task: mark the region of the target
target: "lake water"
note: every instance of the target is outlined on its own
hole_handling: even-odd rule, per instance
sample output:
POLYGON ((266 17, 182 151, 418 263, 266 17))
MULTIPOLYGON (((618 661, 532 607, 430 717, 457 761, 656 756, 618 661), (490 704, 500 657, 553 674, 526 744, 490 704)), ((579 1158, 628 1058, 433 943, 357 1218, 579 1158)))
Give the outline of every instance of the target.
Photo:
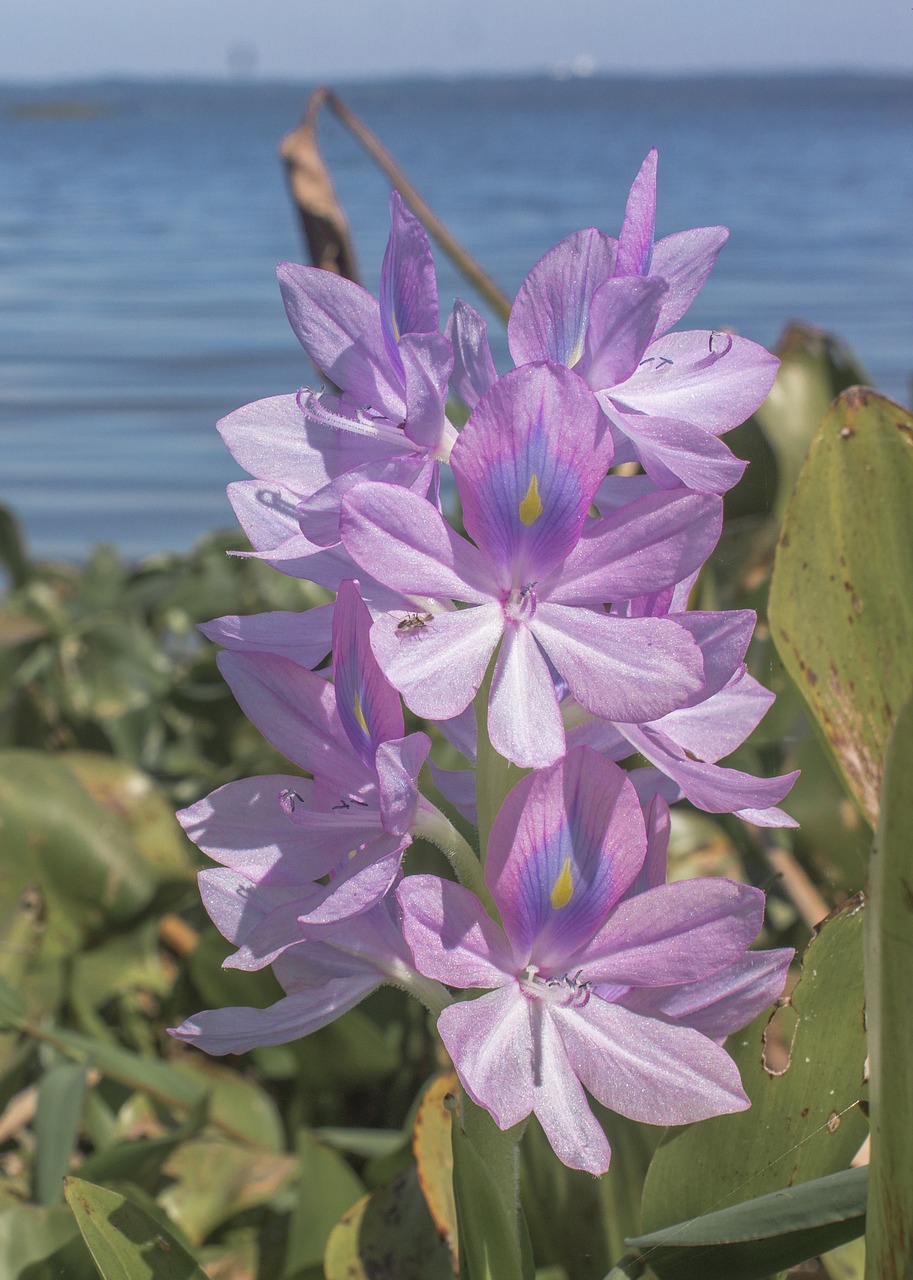
MULTIPOLYGON (((309 86, 259 83, 104 83, 0 88, 0 499, 18 509, 36 553, 79 557, 95 540, 115 540, 129 556, 187 547, 201 532, 235 523, 223 487, 240 475, 214 429, 216 418, 247 401, 295 389, 312 375, 287 324, 273 273, 278 260, 303 260, 304 251, 275 146, 300 117, 309 86)), ((727 223, 733 232, 710 280, 684 323, 689 327, 729 327, 770 346, 786 322, 796 318, 833 330, 853 346, 879 390, 907 402, 913 358, 913 79, 808 76, 772 78, 415 81, 337 86, 345 100, 378 133, 437 212, 509 295, 543 251, 571 230, 594 224, 616 234, 628 186, 650 145, 660 147, 659 234, 696 225, 727 223)), ((375 289, 388 226, 385 181, 351 137, 326 113, 320 139, 352 228, 364 282, 375 289)), ((471 292, 438 254, 442 307, 471 292)), ((494 320, 489 326, 500 367, 508 367, 503 331, 494 320)))

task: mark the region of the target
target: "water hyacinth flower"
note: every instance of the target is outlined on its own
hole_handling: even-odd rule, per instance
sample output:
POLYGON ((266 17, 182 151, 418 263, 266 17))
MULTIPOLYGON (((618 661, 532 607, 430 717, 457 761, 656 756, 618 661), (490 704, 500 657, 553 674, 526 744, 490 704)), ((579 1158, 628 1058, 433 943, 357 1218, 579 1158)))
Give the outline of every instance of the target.
POLYGON ((400 701, 383 677, 369 647, 370 616, 351 581, 341 586, 333 620, 333 684, 288 658, 260 650, 221 653, 220 666, 244 712, 275 747, 314 778, 283 774, 231 782, 178 815, 189 837, 222 866, 200 873, 204 901, 218 904, 213 919, 224 934, 238 940, 244 955, 260 966, 301 940, 307 927, 319 927, 364 912, 389 890, 399 870, 401 857, 423 815, 437 811, 419 795, 416 779, 431 746, 425 733, 405 735, 400 701), (237 918, 226 933, 226 902, 232 900, 237 918))
POLYGON ((363 479, 378 479, 437 495, 440 465, 448 457, 457 433, 444 414, 452 361, 451 343, 439 331, 438 300, 434 266, 426 233, 395 191, 390 200, 391 230, 382 268, 379 301, 358 285, 326 270, 284 262, 277 273, 291 327, 315 366, 339 388, 339 394, 307 390, 254 402, 225 417, 218 427, 234 458, 256 479, 231 485, 230 495, 242 524, 261 554, 295 539, 295 548, 285 547, 284 557, 305 558, 338 541, 338 505, 347 488, 363 479), (272 507, 292 514, 299 528, 285 532, 272 507), (258 515, 257 504, 268 508, 258 515))
POLYGON ((764 896, 759 890, 720 879, 659 883, 665 852, 653 813, 653 850, 648 861, 648 839, 642 810, 627 775, 588 748, 578 748, 555 765, 522 779, 504 801, 491 833, 485 877, 504 925, 500 928, 467 889, 431 876, 407 877, 398 887, 405 935, 420 973, 455 989, 484 989, 487 994, 450 1004, 439 1016, 438 1028, 467 1094, 507 1130, 534 1112, 562 1162, 598 1175, 609 1167, 610 1147, 586 1100, 584 1088, 607 1107, 629 1118, 654 1124, 680 1124, 748 1107, 736 1067, 717 1041, 769 1004, 781 991, 791 951, 763 953, 756 959, 746 950, 762 924, 764 896))
POLYGON ((718 538, 722 515, 719 498, 684 491, 652 493, 608 518, 588 521, 589 507, 612 459, 612 444, 596 402, 580 379, 560 365, 539 363, 508 373, 478 404, 450 456, 469 540, 457 537, 432 504, 397 486, 366 483, 351 490, 342 504, 341 533, 347 553, 390 588, 439 600, 443 612, 433 612, 415 632, 404 632, 402 615, 384 614, 372 627, 371 644, 387 677, 417 714, 436 720, 452 718, 464 710, 478 690, 496 647, 488 723, 491 743, 500 754, 522 766, 537 767, 555 762, 565 750, 564 732, 552 670, 562 676, 576 699, 596 715, 623 721, 651 720, 683 704, 704 687, 700 648, 686 629, 665 618, 613 618, 603 604, 661 590, 688 576, 703 562, 718 538), (452 610, 453 600, 470 606, 452 610))
MULTIPOLYGON (((734 335, 712 331, 666 332, 681 318, 703 284, 728 233, 721 227, 697 228, 654 241, 656 197, 656 150, 649 154, 631 188, 619 240, 593 229, 576 232, 551 249, 527 275, 513 304, 508 328, 509 348, 516 365, 550 359, 573 369, 591 388, 610 423, 616 446, 616 462, 637 460, 656 484, 669 489, 683 484, 695 490, 723 493, 738 481, 746 467, 718 437, 742 422, 764 401, 772 385, 779 362, 762 347, 734 335)), ((460 303, 446 331, 455 343, 455 390, 473 405, 495 375, 482 328, 471 307, 460 303)))

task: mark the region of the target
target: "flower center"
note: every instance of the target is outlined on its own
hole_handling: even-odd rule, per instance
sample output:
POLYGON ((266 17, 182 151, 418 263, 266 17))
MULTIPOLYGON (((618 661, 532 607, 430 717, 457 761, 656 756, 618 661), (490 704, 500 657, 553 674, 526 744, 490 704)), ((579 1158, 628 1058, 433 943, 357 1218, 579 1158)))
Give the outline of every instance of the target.
POLYGON ((567 1007, 584 1007, 589 1001, 592 991, 591 984, 583 978, 583 970, 577 970, 574 974, 566 973, 560 976, 549 976, 540 972, 537 965, 529 965, 519 976, 520 985, 530 996, 567 1007))
POLYGON ((533 581, 526 584, 519 588, 512 588, 503 599, 503 606, 505 618, 512 621, 530 621, 534 617, 537 605, 536 588, 537 583, 533 581))

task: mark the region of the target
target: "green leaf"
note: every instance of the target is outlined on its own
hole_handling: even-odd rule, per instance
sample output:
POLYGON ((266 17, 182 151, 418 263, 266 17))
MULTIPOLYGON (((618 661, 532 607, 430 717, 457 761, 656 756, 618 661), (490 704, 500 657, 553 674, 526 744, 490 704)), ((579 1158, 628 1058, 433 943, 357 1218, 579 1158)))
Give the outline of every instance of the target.
POLYGON ((49 1206, 60 1202, 63 1197, 63 1179, 68 1172, 78 1136, 88 1073, 88 1065, 63 1062, 51 1067, 42 1077, 38 1085, 35 1131, 36 1144, 34 1170, 34 1184, 35 1198, 40 1205, 49 1206))
POLYGON ((248 1146, 204 1136, 184 1143, 172 1153, 163 1168, 171 1182, 157 1198, 170 1217, 195 1245, 204 1241, 215 1228, 242 1211, 267 1203, 281 1189, 289 1185, 297 1174, 297 1161, 292 1157, 258 1151, 248 1146))
POLYGON ((822 923, 806 950, 801 978, 792 993, 790 1006, 780 1011, 769 1029, 767 1013, 729 1040, 726 1047, 738 1065, 744 1087, 753 1105, 748 1110, 668 1131, 651 1164, 644 1189, 643 1224, 648 1232, 704 1214, 757 1195, 782 1189, 845 1169, 865 1138, 868 1127, 856 1103, 862 1092, 866 1052, 862 958, 863 913, 860 899, 853 899, 822 923), (787 1044, 793 1038, 788 1068, 775 1075, 766 1065, 765 1031, 769 1041, 778 1029, 787 1044))
POLYGON ((42 950, 45 955, 72 952, 80 943, 84 931, 96 931, 111 923, 122 923, 136 916, 152 897, 155 883, 137 853, 136 846, 124 821, 98 804, 59 760, 40 752, 23 750, 0 751, 0 822, 5 836, 0 849, 0 911, 9 912, 28 885, 39 882, 47 911, 47 927, 42 950))
POLYGON ((291 1275, 322 1262, 330 1234, 340 1219, 365 1193, 364 1187, 349 1165, 340 1156, 318 1141, 312 1131, 300 1130, 297 1145, 299 1172, 297 1199, 289 1227, 285 1274, 291 1275))
POLYGON ((866 1277, 871 1280, 909 1280, 913 1275, 913 1075, 910 1056, 913 1049, 913 866, 913 810, 910 803, 910 781, 913 776, 913 698, 902 708, 888 746, 880 816, 871 868, 865 940, 867 1015, 869 1038, 871 1113, 871 1184, 869 1219, 866 1240, 866 1277))
POLYGON ((0 976, 0 1031, 15 1030, 20 1029, 25 1013, 24 1005, 20 995, 0 976))
POLYGON ((778 473, 777 508, 780 517, 793 489, 810 444, 823 416, 834 398, 843 390, 867 380, 853 353, 837 339, 820 330, 793 323, 781 336, 774 351, 781 361, 776 380, 766 400, 755 415, 776 456, 778 473))
POLYGON ((770 1274, 801 1263, 858 1236, 864 1231, 868 1169, 847 1170, 691 1219, 627 1242, 662 1280, 761 1280, 770 1274))
POLYGON ((864 388, 855 388, 843 394, 824 418, 800 475, 780 537, 771 588, 769 618, 776 645, 790 674, 802 691, 864 816, 875 826, 887 740, 897 712, 913 690, 913 418, 908 411, 864 388))
POLYGON ((66 1198, 103 1280, 206 1280, 205 1274, 193 1258, 172 1235, 137 1206, 120 1194, 75 1178, 67 1178, 65 1186, 66 1198))
POLYGON ((43 1208, 32 1205, 22 1205, 0 1212, 0 1275, 6 1280, 62 1280, 97 1280, 97 1273, 85 1248, 70 1210, 65 1205, 43 1208))
MULTIPOLYGON (((437 1233, 418 1184, 414 1167, 401 1174, 388 1186, 362 1199, 345 1214, 330 1234, 324 1260, 326 1280, 454 1280, 448 1248, 437 1233)), ((508 1280, 509 1273, 499 1273, 498 1280, 508 1280)))

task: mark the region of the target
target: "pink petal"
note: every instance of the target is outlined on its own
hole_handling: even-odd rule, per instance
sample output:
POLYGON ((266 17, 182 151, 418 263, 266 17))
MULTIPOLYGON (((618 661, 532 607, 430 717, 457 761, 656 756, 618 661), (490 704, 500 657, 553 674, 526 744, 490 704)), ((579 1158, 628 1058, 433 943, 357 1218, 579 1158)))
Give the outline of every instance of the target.
POLYGON ((485 913, 478 899, 463 886, 429 875, 410 875, 405 878, 397 890, 397 897, 403 912, 402 927, 420 973, 456 988, 497 988, 513 982, 517 967, 509 943, 503 932, 485 913))
POLYGON ((489 734, 492 745, 498 753, 523 768, 537 768, 551 764, 565 753, 565 736, 558 700, 549 668, 531 632, 526 625, 511 624, 506 627, 493 674, 488 718, 489 734))

